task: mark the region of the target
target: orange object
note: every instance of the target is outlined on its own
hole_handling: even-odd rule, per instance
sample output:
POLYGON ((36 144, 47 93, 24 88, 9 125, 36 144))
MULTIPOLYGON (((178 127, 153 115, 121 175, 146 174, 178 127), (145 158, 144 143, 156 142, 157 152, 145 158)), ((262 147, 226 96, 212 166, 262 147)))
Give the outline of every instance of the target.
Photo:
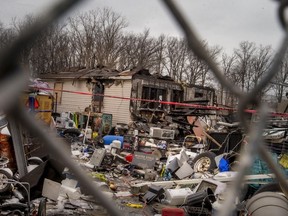
POLYGON ((17 167, 16 164, 15 155, 12 141, 11 136, 2 134, 0 134, 0 156, 6 158, 8 158, 9 162, 8 161, 7 167, 11 169, 13 171, 15 171, 17 167))

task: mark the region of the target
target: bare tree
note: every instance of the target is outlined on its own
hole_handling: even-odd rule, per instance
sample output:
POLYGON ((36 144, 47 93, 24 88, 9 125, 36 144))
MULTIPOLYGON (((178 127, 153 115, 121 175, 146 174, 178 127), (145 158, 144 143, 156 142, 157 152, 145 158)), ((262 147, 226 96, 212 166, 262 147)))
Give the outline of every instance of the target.
MULTIPOLYGON (((268 70, 271 64, 272 53, 272 49, 271 46, 264 46, 260 45, 260 46, 256 48, 255 52, 252 58, 251 65, 251 72, 253 73, 249 73, 249 78, 247 81, 249 84, 249 86, 253 87, 257 86, 260 80, 265 74, 268 70)), ((258 95, 262 97, 265 93, 265 92, 269 91, 269 87, 263 89, 263 91, 258 95)))
MULTIPOLYGON (((198 84, 202 86, 207 85, 212 82, 215 82, 212 80, 214 80, 210 73, 209 72, 209 68, 207 64, 192 53, 193 52, 187 51, 187 62, 185 70, 185 73, 189 84, 198 84)), ((222 49, 217 46, 213 47, 209 47, 207 42, 203 41, 203 45, 209 52, 210 57, 214 60, 216 60, 221 50, 222 49)))
MULTIPOLYGON (((236 61, 236 57, 235 55, 229 56, 228 55, 224 53, 222 56, 222 69, 223 67, 224 76, 232 82, 234 83, 238 83, 237 78, 239 77, 235 76, 234 70, 236 61)), ((219 88, 220 90, 220 95, 218 103, 223 104, 221 105, 231 106, 231 107, 235 105, 234 96, 226 89, 225 89, 221 84, 219 88)))
MULTIPOLYGON (((69 63, 68 59, 71 54, 69 47, 69 42, 65 28, 65 24, 55 24, 50 26, 41 34, 39 34, 32 44, 31 44, 24 49, 21 60, 25 65, 29 65, 32 75, 36 76, 40 73, 54 73, 67 67, 69 67, 69 63)), ((14 19, 13 22, 14 30, 15 34, 21 34, 21 33, 25 27, 29 26, 36 21, 37 21, 38 17, 27 15, 24 19, 20 20, 14 19)))
POLYGON ((71 47, 74 52, 74 57, 73 62, 75 67, 80 67, 84 66, 88 68, 94 67, 95 63, 95 57, 93 60, 93 52, 95 48, 94 40, 97 34, 99 28, 98 25, 98 13, 95 11, 91 11, 77 16, 68 18, 68 20, 70 31, 70 35, 71 47))
POLYGON ((159 60, 159 53, 163 48, 163 44, 157 42, 159 41, 152 37, 150 37, 150 33, 148 29, 146 29, 143 33, 137 34, 130 33, 126 35, 122 38, 123 42, 123 45, 120 60, 119 58, 119 63, 125 63, 125 67, 123 65, 119 65, 119 68, 134 68, 134 67, 141 68, 146 68, 150 69, 154 67, 159 60))
POLYGON ((167 60, 164 65, 167 72, 173 79, 179 81, 183 81, 184 79, 184 75, 186 71, 187 48, 186 42, 184 39, 180 39, 175 37, 169 37, 167 41, 167 45, 166 52, 167 60))
POLYGON ((15 31, 14 33, 13 29, 9 28, 5 28, 4 24, 1 21, 0 23, 0 48, 3 49, 3 48, 8 46, 11 42, 15 36, 15 31))
POLYGON ((107 66, 108 67, 115 67, 117 60, 122 49, 120 45, 120 41, 122 37, 122 30, 128 25, 124 18, 109 9, 105 8, 102 10, 100 10, 99 22, 100 26, 100 30, 98 33, 98 37, 94 38, 96 39, 96 59, 98 64, 107 66))
MULTIPOLYGON (((167 74, 177 81, 205 86, 214 85, 215 81, 213 76, 205 62, 196 57, 189 49, 184 39, 162 35, 157 38, 150 36, 149 29, 145 29, 142 33, 137 34, 133 33, 124 33, 123 31, 127 26, 125 19, 110 9, 104 8, 81 14, 67 20, 67 25, 58 23, 48 28, 46 32, 40 35, 35 42, 24 50, 22 56, 22 61, 29 65, 32 70, 38 73, 56 73, 62 70, 73 67, 84 68, 94 68, 98 66, 104 66, 121 70, 126 70, 136 67, 149 69, 153 72, 159 74, 167 74)), ((254 43, 245 41, 240 43, 239 48, 235 49, 232 57, 222 56, 222 63, 226 76, 241 87, 243 91, 248 91, 258 83, 262 76, 268 68, 271 60, 271 47, 261 47, 257 48, 254 43)), ((14 20, 14 28, 11 30, 6 29, 0 24, 0 47, 8 43, 9 37, 21 33, 24 27, 33 23, 36 18, 28 15, 24 20, 18 21, 14 20)), ((218 46, 213 47, 209 47, 207 42, 203 41, 203 44, 209 52, 210 57, 217 61, 221 50, 218 46)), ((222 93, 226 90, 221 87, 221 102, 225 101, 222 93)))
MULTIPOLYGON (((12 20, 12 24, 13 34, 17 36, 23 32, 25 28, 28 28, 35 22, 36 18, 29 14, 28 14, 21 20, 16 19, 18 18, 13 18, 12 20)), ((33 63, 29 62, 30 57, 31 55, 31 51, 35 43, 33 44, 27 44, 25 48, 23 49, 19 59, 21 64, 30 67, 33 71, 33 63)))
MULTIPOLYGON (((215 80, 214 76, 211 72, 207 64, 203 61, 201 61, 202 67, 202 69, 200 75, 200 85, 203 86, 213 86, 213 84, 215 80)), ((210 58, 214 60, 215 63, 216 61, 218 65, 218 56, 221 52, 222 49, 218 46, 209 47, 207 43, 203 42, 204 44, 204 46, 206 46, 209 53, 210 58)))
POLYGON ((166 59, 165 48, 166 50, 166 36, 163 34, 158 37, 156 42, 158 47, 155 54, 155 63, 152 67, 152 70, 156 72, 157 74, 161 74, 164 75, 164 70, 166 59))
MULTIPOLYGON (((263 46, 261 45, 257 47, 254 43, 246 41, 240 43, 239 48, 234 50, 234 52, 231 57, 224 55, 222 57, 222 66, 226 77, 230 79, 235 85, 239 85, 243 91, 248 91, 257 85, 265 73, 269 69, 271 62, 272 50, 270 46, 263 46)), ((264 92, 259 92, 260 99, 270 88, 266 88, 264 92)), ((236 101, 232 98, 230 98, 231 103, 232 107, 236 101)), ((221 92, 226 89, 221 88, 221 92)))
POLYGON ((33 65, 33 70, 39 73, 56 73, 60 71, 70 67, 71 63, 69 60, 73 52, 71 52, 69 39, 65 30, 65 25, 55 24, 47 29, 44 33, 39 36, 31 51, 30 56, 30 60, 33 65))
POLYGON ((274 91, 278 103, 281 103, 282 101, 283 96, 288 87, 287 85, 288 79, 288 55, 286 52, 286 55, 281 64, 281 68, 280 69, 273 80, 272 90, 274 91))
POLYGON ((69 18, 69 25, 71 29, 70 33, 71 37, 72 47, 75 52, 75 64, 78 64, 79 67, 84 66, 88 68, 94 68, 98 65, 104 65, 108 67, 115 67, 117 63, 121 49, 122 30, 127 26, 126 20, 118 14, 107 8, 101 10, 100 9, 87 12, 88 13, 81 14, 73 18, 69 18))
POLYGON ((123 71, 133 68, 133 65, 135 68, 135 64, 134 66, 132 62, 131 64, 130 54, 129 50, 127 53, 126 49, 130 49, 128 48, 129 44, 131 46, 129 39, 130 38, 126 35, 125 37, 123 34, 120 43, 120 47, 122 47, 122 49, 119 56, 117 63, 117 66, 118 70, 123 71))
POLYGON ((255 51, 256 50, 255 43, 246 41, 240 43, 239 48, 234 50, 236 57, 237 64, 235 70, 237 74, 239 77, 239 82, 240 88, 244 91, 249 91, 251 87, 250 86, 251 82, 247 82, 252 74, 251 62, 252 62, 255 51))

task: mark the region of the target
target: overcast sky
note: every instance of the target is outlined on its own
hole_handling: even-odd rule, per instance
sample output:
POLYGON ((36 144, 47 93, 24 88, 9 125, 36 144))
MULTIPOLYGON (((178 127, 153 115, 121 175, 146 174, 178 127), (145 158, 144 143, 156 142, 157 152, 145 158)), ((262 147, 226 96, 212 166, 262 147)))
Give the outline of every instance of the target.
MULTIPOLYGON (((258 45, 271 45, 274 49, 278 48, 280 42, 284 35, 277 18, 277 1, 273 0, 178 0, 176 1, 197 31, 199 36, 207 41, 210 46, 219 45, 228 53, 238 46, 241 41, 247 41, 254 42, 258 45)), ((114 11, 125 17, 129 24, 128 31, 137 32, 141 32, 146 28, 150 29, 151 35, 157 36, 163 33, 167 35, 182 37, 182 33, 165 7, 161 0, 83 0, 82 4, 71 12, 70 15, 76 12, 82 12, 95 9, 100 7, 110 7, 114 11)), ((53 2, 58 0, 0 0, 0 20, 7 25, 11 22, 12 17, 22 18, 26 13, 39 14, 49 6, 53 2)))

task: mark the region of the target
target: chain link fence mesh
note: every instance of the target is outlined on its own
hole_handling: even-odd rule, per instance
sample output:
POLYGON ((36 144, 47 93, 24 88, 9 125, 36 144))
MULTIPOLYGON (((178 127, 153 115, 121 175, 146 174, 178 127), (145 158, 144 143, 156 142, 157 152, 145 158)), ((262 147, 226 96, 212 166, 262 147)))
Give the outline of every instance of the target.
MULTIPOLYGON (((248 143, 240 159, 240 165, 236 179, 229 188, 228 194, 221 209, 216 215, 223 216, 233 215, 235 210, 234 202, 235 198, 242 188, 239 186, 244 180, 245 174, 251 165, 255 154, 259 154, 275 175, 284 193, 288 198, 288 185, 285 177, 265 146, 262 134, 266 124, 266 120, 269 115, 266 105, 257 100, 257 93, 261 91, 273 78, 279 69, 281 61, 285 54, 288 46, 288 40, 287 27, 284 14, 285 9, 288 5, 288 0, 279 1, 279 19, 286 34, 280 47, 268 72, 255 88, 248 92, 243 92, 231 82, 224 77, 222 72, 215 62, 209 57, 208 53, 202 45, 201 40, 197 37, 194 29, 189 25, 182 12, 173 0, 162 0, 163 6, 166 6, 181 27, 186 36, 187 41, 192 52, 207 63, 210 69, 221 84, 239 99, 238 114, 245 132, 248 136, 248 143), (256 123, 250 124, 245 116, 245 109, 251 104, 257 104, 259 119, 256 123)), ((4 111, 10 118, 16 120, 33 134, 40 138, 55 156, 62 159, 62 161, 76 176, 80 184, 86 189, 97 199, 110 215, 123 215, 116 206, 105 198, 105 195, 92 184, 92 178, 88 177, 82 169, 76 164, 62 147, 64 144, 52 134, 47 134, 37 122, 25 110, 18 102, 21 94, 28 82, 28 75, 23 68, 19 66, 18 61, 19 53, 27 46, 43 31, 72 7, 81 1, 79 0, 62 0, 51 7, 39 21, 24 31, 11 45, 11 46, 0 52, 0 80, 1 84, 0 99, 1 100, 0 109, 4 111)))

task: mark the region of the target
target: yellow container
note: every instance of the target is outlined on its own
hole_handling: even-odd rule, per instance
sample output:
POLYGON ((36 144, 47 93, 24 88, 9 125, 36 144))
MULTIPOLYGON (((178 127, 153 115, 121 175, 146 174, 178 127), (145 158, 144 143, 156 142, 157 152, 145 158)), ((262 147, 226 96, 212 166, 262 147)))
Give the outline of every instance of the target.
MULTIPOLYGON (((51 95, 46 95, 38 94, 34 96, 37 104, 38 106, 34 108, 35 110, 35 118, 43 121, 48 124, 50 124, 52 114, 53 110, 53 96, 51 95)), ((26 94, 23 96, 23 100, 25 105, 29 110, 29 96, 33 97, 32 95, 26 94)))

